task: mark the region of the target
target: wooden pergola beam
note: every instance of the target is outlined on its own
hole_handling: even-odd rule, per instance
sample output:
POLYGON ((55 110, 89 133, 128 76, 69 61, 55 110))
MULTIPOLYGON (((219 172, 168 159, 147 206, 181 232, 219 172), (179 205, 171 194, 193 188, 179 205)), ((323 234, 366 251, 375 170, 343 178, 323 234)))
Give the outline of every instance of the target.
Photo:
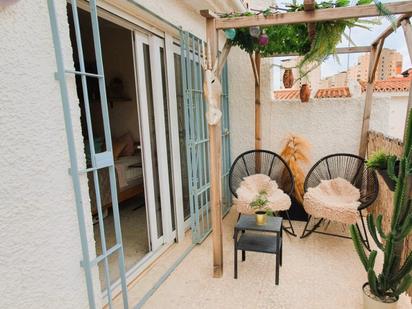
MULTIPOLYGON (((395 30, 393 26, 391 25, 390 25, 373 41, 371 45, 377 45, 378 43, 378 42, 392 34, 395 30)), ((403 14, 397 19, 396 23, 396 27, 398 27, 400 26, 402 21, 411 17, 412 14, 403 14)), ((385 5, 386 7, 386 4, 385 5)))
POLYGON ((372 58, 372 54, 374 53, 371 53, 368 75, 368 81, 369 83, 373 83, 375 80, 376 71, 377 69, 380 58, 380 55, 382 51, 384 43, 384 39, 380 40, 377 45, 372 45, 372 50, 376 50, 376 52, 372 58))
MULTIPOLYGON (((220 18, 210 10, 202 10, 200 14, 206 18, 207 58, 207 69, 222 67, 221 63, 216 64, 218 47, 218 39, 217 30, 222 29, 289 24, 306 23, 314 23, 323 21, 378 16, 380 15, 375 5, 347 7, 277 14, 268 16, 261 15, 225 18, 220 18)), ((223 276, 223 250, 222 227, 222 205, 221 201, 222 193, 222 168, 221 127, 220 120, 215 124, 209 124, 210 162, 210 204, 212 224, 213 259, 213 277, 219 277, 223 276)), ((366 52, 370 51, 370 59, 368 79, 359 153, 364 158, 366 154, 367 142, 375 76, 377 66, 385 38, 394 31, 387 29, 372 45, 370 49, 363 47, 352 47, 344 49, 340 49, 339 53, 366 52)), ((412 12, 412 1, 405 1, 385 4, 386 8, 393 14, 403 14, 398 20, 398 27, 401 23, 404 30, 410 56, 412 55, 412 29, 408 19, 412 12)), ((255 78, 255 146, 258 150, 261 146, 260 133, 261 129, 260 120, 260 53, 255 53, 255 60, 251 57, 255 78)), ((412 101, 411 92, 408 104, 408 113, 411 113, 412 101)), ((221 60, 226 59, 230 48, 229 46, 221 60)), ((409 179, 409 188, 412 188, 412 175, 409 179)), ((304 0, 308 8, 312 0, 304 0)), ((220 105, 216 107, 220 109, 220 105)))
MULTIPOLYGON (((315 1, 313 0, 304 0, 304 11, 309 12, 316 10, 315 9, 315 1)), ((316 24, 314 23, 308 23, 308 35, 311 42, 314 38, 316 33, 316 24)))
POLYGON ((384 43, 385 38, 380 40, 378 44, 372 45, 370 56, 368 74, 368 81, 366 89, 365 99, 365 103, 363 117, 359 150, 359 157, 365 158, 366 156, 368 139, 368 135, 370 124, 370 119, 372 107, 372 100, 374 88, 374 84, 377 66, 381 53, 384 43))
MULTIPOLYGON (((359 53, 366 53, 371 51, 371 46, 355 46, 353 47, 348 47, 336 48, 336 54, 340 54, 359 53)), ((276 54, 265 56, 263 57, 282 57, 301 56, 297 53, 284 53, 282 54, 276 54)))
POLYGON ((307 11, 313 11, 315 8, 315 1, 313 0, 304 0, 304 10, 307 11))
MULTIPOLYGON (((234 17, 216 18, 216 28, 220 29, 239 28, 255 26, 265 26, 304 23, 313 23, 325 21, 345 19, 367 17, 380 16, 380 13, 375 5, 360 5, 362 6, 343 7, 326 9, 322 9, 311 11, 306 11, 292 12, 275 14, 268 16, 258 15, 250 16, 234 17)), ((402 2, 385 3, 385 8, 389 10, 392 14, 412 14, 412 1, 404 1, 402 2)))
MULTIPOLYGON (((359 155, 364 158, 366 157, 368 139, 368 135, 370 124, 370 119, 372 107, 374 85, 376 72, 385 39, 395 31, 394 27, 391 25, 383 31, 372 43, 372 49, 370 55, 370 60, 368 74, 368 81, 366 89, 364 110, 360 142, 359 151, 359 155)), ((412 55, 412 37, 409 20, 411 14, 403 14, 396 20, 396 28, 402 25, 405 34, 405 38, 407 43, 409 54, 412 55)), ((410 91, 408 104, 412 104, 411 92, 410 91)), ((410 105, 407 109, 410 110, 410 105)))

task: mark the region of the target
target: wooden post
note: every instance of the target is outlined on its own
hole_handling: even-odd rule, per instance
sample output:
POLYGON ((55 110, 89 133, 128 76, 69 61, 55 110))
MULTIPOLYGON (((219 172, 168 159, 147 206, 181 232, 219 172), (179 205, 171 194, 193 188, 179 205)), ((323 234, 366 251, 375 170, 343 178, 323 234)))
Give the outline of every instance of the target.
MULTIPOLYGON (((210 201, 212 228, 213 256, 213 277, 218 278, 223 276, 223 254, 222 229, 221 189, 222 185, 221 179, 222 173, 222 155, 221 142, 222 138, 221 133, 221 119, 216 125, 208 125, 209 131, 210 155, 210 201)), ((218 40, 217 31, 215 26, 216 18, 208 9, 200 12, 202 16, 206 17, 207 56, 207 63, 208 69, 212 69, 214 67, 217 60, 218 40)), ((220 101, 218 107, 220 110, 220 101)))
POLYGON ((381 52, 383 47, 384 39, 382 39, 376 44, 372 46, 370 54, 370 59, 368 73, 368 81, 366 89, 365 102, 362 126, 360 142, 359 151, 359 156, 364 158, 366 157, 368 138, 368 134, 370 123, 370 118, 372 106, 372 99, 374 87, 375 75, 381 52))
POLYGON ((260 89, 260 72, 261 56, 259 52, 255 52, 255 65, 257 80, 255 77, 255 149, 261 149, 261 135, 262 131, 261 126, 261 110, 260 89))
MULTIPOLYGON (((316 32, 316 24, 314 23, 308 23, 308 34, 310 41, 311 42, 312 42, 315 36, 316 32)), ((304 0, 304 11, 308 12, 310 11, 314 11, 315 9, 315 1, 313 0, 304 0)))

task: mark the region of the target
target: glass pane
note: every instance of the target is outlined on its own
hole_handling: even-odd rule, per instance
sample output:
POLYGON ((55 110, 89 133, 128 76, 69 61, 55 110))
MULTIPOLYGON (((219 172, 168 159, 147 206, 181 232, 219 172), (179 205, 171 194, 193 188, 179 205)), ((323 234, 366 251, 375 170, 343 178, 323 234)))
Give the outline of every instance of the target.
MULTIPOLYGON (((106 151, 106 145, 103 122, 102 110, 98 79, 91 77, 86 77, 86 87, 83 88, 81 77, 76 74, 76 86, 81 114, 80 121, 81 119, 82 132, 84 139, 84 148, 87 166, 91 168, 91 156, 90 145, 94 145, 95 153, 100 153, 106 151), (86 115, 86 103, 88 101, 90 117, 90 124, 91 133, 88 129, 86 115)), ((80 29, 82 38, 83 58, 86 72, 96 74, 97 70, 93 41, 90 14, 84 10, 78 9, 80 29)), ((78 53, 78 47, 75 34, 74 19, 72 12, 72 6, 68 3, 67 8, 71 42, 73 47, 73 56, 75 69, 80 72, 80 61, 78 53)), ((99 18, 99 22, 103 21, 99 18)))
POLYGON ((184 215, 185 220, 190 217, 189 187, 188 169, 187 160, 187 153, 185 135, 186 134, 185 129, 184 106, 184 101, 182 79, 181 62, 181 58, 179 54, 174 54, 175 76, 177 105, 178 115, 179 142, 180 149, 182 186, 183 195, 183 199, 184 215))
POLYGON ((175 219, 174 198, 173 184, 172 161, 172 155, 170 133, 170 129, 171 131, 169 112, 170 114, 170 109, 167 94, 167 90, 166 86, 167 84, 166 80, 165 57, 164 50, 161 46, 160 51, 160 56, 161 68, 162 82, 163 100, 164 104, 163 106, 165 121, 165 126, 167 146, 167 156, 168 168, 169 186, 170 202, 172 222, 172 229, 175 230, 175 219))
POLYGON ((157 221, 157 227, 158 237, 163 236, 162 219, 161 204, 160 195, 159 180, 158 157, 156 139, 156 133, 154 107, 152 88, 151 68, 150 63, 150 54, 149 45, 143 44, 144 63, 145 67, 145 72, 147 99, 148 111, 149 125, 150 135, 152 162, 152 166, 154 178, 153 180, 154 186, 155 201, 155 205, 157 221))

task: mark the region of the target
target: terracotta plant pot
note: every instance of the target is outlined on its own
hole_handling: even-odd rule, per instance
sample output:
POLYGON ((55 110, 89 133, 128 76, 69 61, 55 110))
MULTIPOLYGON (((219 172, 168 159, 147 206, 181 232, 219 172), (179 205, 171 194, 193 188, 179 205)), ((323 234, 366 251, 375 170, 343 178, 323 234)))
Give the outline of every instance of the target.
POLYGON ((397 307, 398 300, 396 299, 395 301, 395 299, 391 302, 384 302, 379 299, 372 294, 371 293, 369 289, 369 284, 365 283, 362 288, 363 292, 363 308, 366 309, 396 309, 397 307))
POLYGON ((256 220, 256 224, 259 225, 265 225, 267 221, 266 212, 267 211, 257 211, 255 212, 256 220))
POLYGON ((301 86, 300 93, 300 98, 301 102, 309 102, 310 94, 311 94, 311 90, 308 84, 304 84, 301 86))
POLYGON ((284 87, 288 89, 292 87, 293 86, 294 78, 293 74, 292 69, 288 68, 289 69, 285 69, 283 76, 283 81, 284 87))

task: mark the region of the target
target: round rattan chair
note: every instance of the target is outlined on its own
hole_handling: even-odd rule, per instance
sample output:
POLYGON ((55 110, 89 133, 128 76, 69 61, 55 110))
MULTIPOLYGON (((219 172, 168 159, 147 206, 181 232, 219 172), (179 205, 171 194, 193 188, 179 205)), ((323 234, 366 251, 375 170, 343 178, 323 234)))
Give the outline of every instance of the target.
MULTIPOLYGON (((268 176, 277 183, 279 187, 282 191, 290 196, 293 192, 294 188, 294 179, 291 171, 285 160, 275 153, 267 150, 251 150, 241 154, 234 160, 229 173, 229 185, 231 193, 236 197, 237 197, 236 191, 245 177, 256 174, 263 174, 268 176)), ((284 211, 286 217, 289 222, 289 226, 283 228, 284 230, 291 235, 296 236, 288 211, 284 211)))
MULTIPOLYGON (((375 171, 367 167, 364 159, 356 155, 343 153, 329 155, 321 159, 311 168, 306 177, 304 185, 305 193, 310 188, 318 186, 322 180, 331 180, 339 177, 348 181, 360 191, 360 195, 358 211, 360 216, 364 233, 363 240, 365 246, 369 249, 369 243, 362 211, 368 207, 376 200, 379 189, 379 184, 375 171)), ((310 213, 301 238, 306 237, 315 232, 338 237, 351 238, 346 236, 317 231, 320 225, 326 218, 320 218, 318 222, 314 223, 313 228, 307 229, 312 217, 310 213)), ((359 225, 356 223, 357 227, 360 233, 359 225)))

